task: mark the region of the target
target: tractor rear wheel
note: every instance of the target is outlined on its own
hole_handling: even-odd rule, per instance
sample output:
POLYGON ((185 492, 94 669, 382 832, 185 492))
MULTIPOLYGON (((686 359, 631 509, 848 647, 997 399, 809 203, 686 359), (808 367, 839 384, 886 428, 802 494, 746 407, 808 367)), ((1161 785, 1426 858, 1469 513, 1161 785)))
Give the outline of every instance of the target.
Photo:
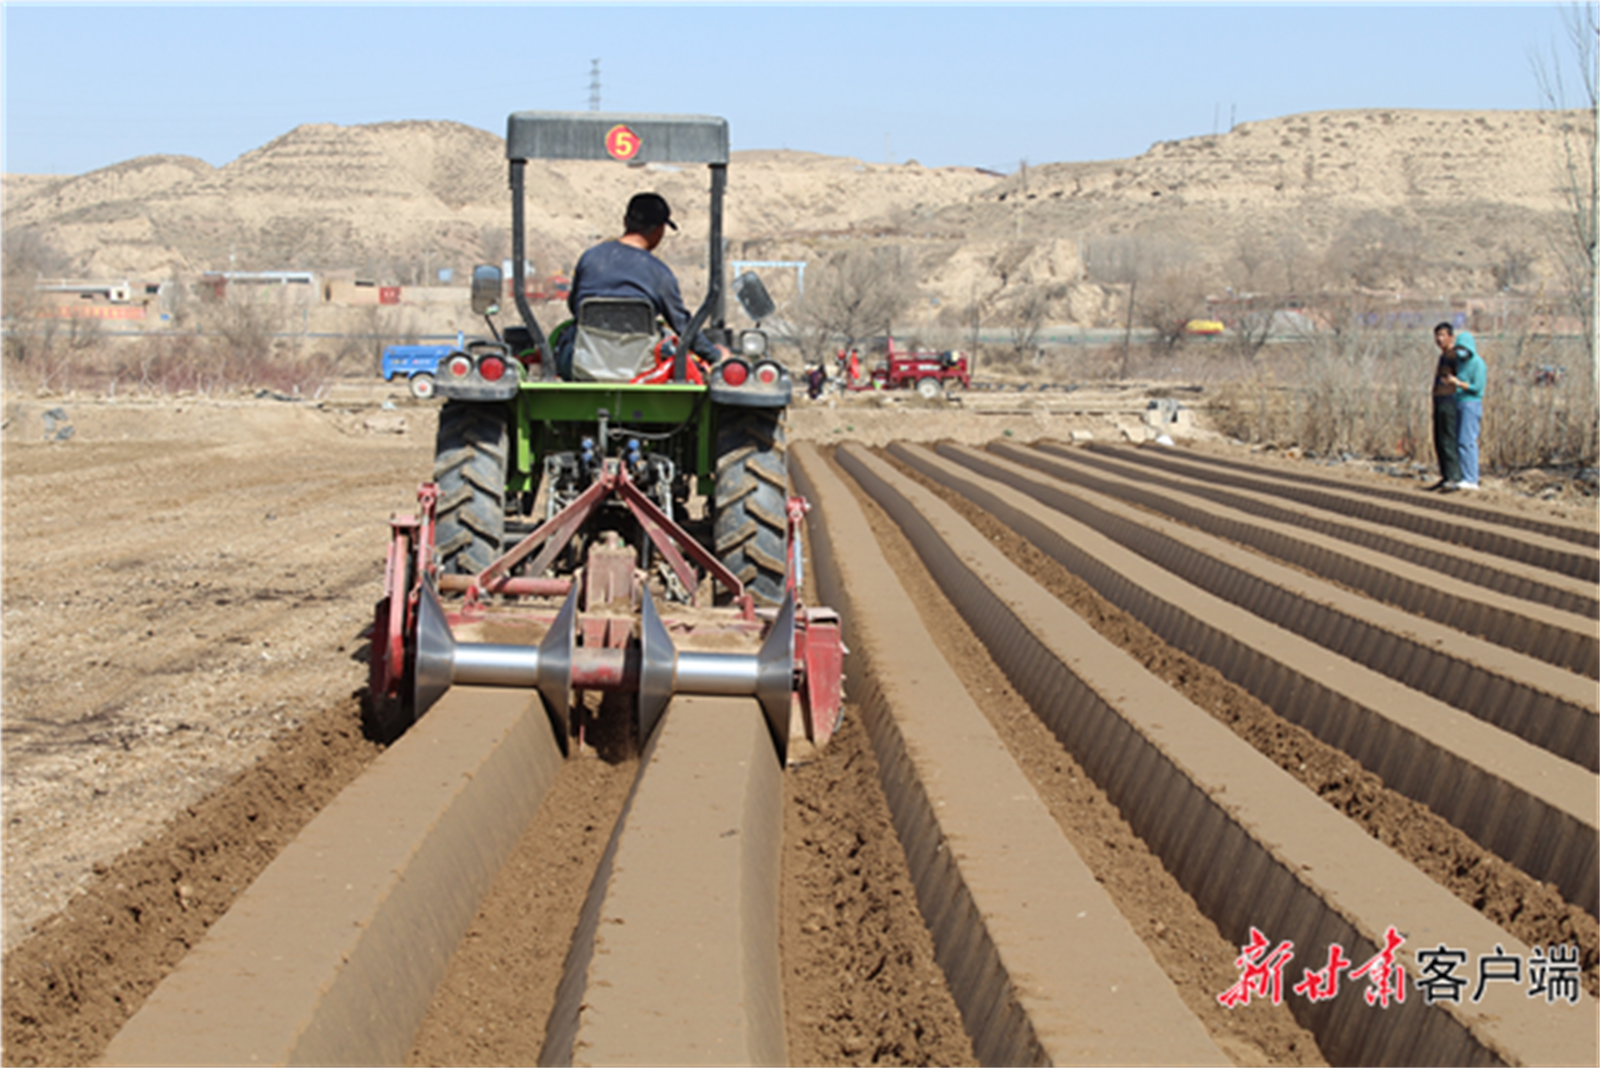
POLYGON ((924 377, 917 382, 916 391, 923 399, 932 400, 941 397, 944 392, 943 386, 939 380, 931 377, 924 377))
POLYGON ((734 409, 721 412, 716 444, 715 551, 722 563, 742 582, 758 604, 780 605, 785 591, 787 564, 787 515, 788 481, 786 444, 781 411, 766 409, 734 409))
POLYGON ((504 541, 508 446, 508 409, 504 403, 478 404, 450 400, 440 409, 433 478, 438 487, 436 553, 441 570, 447 574, 478 574, 500 555, 504 541))

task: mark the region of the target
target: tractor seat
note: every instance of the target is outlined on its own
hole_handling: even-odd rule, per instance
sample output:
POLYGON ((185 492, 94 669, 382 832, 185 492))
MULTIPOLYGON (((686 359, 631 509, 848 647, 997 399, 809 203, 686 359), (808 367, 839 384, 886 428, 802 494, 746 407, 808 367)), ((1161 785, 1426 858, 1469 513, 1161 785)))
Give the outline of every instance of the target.
POLYGON ((629 381, 655 366, 653 349, 658 339, 655 308, 650 301, 640 299, 595 297, 585 300, 578 310, 572 362, 572 379, 579 381, 629 381))

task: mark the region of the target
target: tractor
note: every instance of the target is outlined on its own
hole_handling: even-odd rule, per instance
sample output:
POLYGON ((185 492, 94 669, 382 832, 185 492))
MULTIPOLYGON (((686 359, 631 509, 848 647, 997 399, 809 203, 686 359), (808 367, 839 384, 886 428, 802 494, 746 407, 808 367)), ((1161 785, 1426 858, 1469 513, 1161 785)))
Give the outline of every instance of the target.
POLYGON ((740 275, 731 288, 756 327, 733 336, 726 323, 722 225, 728 151, 727 121, 714 117, 517 111, 507 121, 513 275, 510 291, 520 322, 500 330, 494 322, 506 287, 499 267, 479 265, 472 275, 472 307, 488 324, 490 336, 467 339, 439 361, 434 391, 441 400, 432 480, 420 487, 418 514, 393 517, 385 589, 374 624, 370 691, 381 718, 403 730, 455 683, 528 686, 540 691, 562 745, 581 744, 607 708, 631 705, 637 741, 646 739, 675 692, 749 695, 761 702, 780 761, 789 757, 791 733, 821 747, 838 725, 843 648, 835 613, 802 604, 800 527, 807 503, 789 494, 783 418, 793 390, 788 369, 770 357, 761 321, 774 314, 773 302, 756 275, 740 275), (684 333, 687 340, 702 330, 733 354, 702 368, 684 341, 663 333, 649 301, 592 299, 575 310, 569 372, 560 376, 555 347, 528 306, 525 246, 526 163, 531 159, 708 165, 710 235, 706 295, 684 333), (582 695, 597 691, 606 698, 597 714, 582 695), (517 641, 483 642, 473 636, 514 634, 517 641))

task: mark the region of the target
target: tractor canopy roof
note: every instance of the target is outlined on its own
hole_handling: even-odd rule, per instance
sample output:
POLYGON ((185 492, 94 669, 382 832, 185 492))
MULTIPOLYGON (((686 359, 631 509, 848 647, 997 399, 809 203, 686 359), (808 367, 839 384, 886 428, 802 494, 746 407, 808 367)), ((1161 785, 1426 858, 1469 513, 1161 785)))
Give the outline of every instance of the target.
POLYGON ((724 166, 728 161, 728 129, 726 119, 712 116, 585 112, 524 111, 512 113, 507 122, 506 153, 509 160, 549 159, 558 160, 617 160, 629 163, 701 163, 724 166))

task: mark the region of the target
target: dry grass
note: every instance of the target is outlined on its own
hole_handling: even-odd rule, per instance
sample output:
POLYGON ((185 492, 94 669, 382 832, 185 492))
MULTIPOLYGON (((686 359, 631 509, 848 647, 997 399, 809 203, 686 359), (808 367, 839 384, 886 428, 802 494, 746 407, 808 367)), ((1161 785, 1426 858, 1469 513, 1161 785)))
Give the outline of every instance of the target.
POLYGON ((225 338, 184 335, 160 335, 77 348, 61 348, 33 353, 29 359, 6 358, 3 367, 6 390, 58 395, 70 393, 168 395, 187 393, 206 395, 265 389, 287 394, 310 395, 338 373, 337 361, 324 353, 304 351, 294 340, 272 339, 263 349, 254 351, 232 345, 225 338))
MULTIPOLYGON (((1435 359, 1433 349, 1409 334, 1362 330, 1342 337, 1323 337, 1304 345, 1269 347, 1251 372, 1221 386, 1210 409, 1218 430, 1247 442, 1299 448, 1309 454, 1433 462, 1430 385, 1435 359)), ((1580 340, 1478 335, 1489 370, 1480 454, 1486 471, 1502 475, 1528 468, 1594 467, 1596 462, 1597 407, 1592 363, 1580 340)))
POLYGON ((318 336, 287 329, 300 323, 292 310, 271 302, 205 303, 183 314, 177 331, 128 336, 112 334, 94 320, 30 320, 21 316, 11 318, 1 368, 7 389, 60 394, 79 392, 106 394, 208 394, 263 389, 308 396, 334 377, 377 373, 382 346, 409 338, 380 319, 378 307, 349 309, 336 336, 318 336))

